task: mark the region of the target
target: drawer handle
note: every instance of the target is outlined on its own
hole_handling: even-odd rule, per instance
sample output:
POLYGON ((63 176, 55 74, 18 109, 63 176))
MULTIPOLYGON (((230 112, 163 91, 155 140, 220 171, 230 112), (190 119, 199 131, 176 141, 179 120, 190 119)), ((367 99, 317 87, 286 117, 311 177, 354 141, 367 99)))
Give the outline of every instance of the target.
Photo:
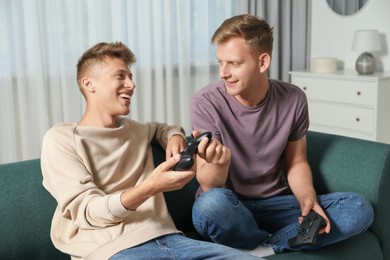
POLYGON ((307 89, 306 85, 305 87, 304 85, 303 90, 306 91, 307 89))
POLYGON ((360 118, 356 118, 356 122, 360 122, 360 118))
POLYGON ((357 95, 360 96, 361 94, 360 90, 359 92, 358 90, 357 95))

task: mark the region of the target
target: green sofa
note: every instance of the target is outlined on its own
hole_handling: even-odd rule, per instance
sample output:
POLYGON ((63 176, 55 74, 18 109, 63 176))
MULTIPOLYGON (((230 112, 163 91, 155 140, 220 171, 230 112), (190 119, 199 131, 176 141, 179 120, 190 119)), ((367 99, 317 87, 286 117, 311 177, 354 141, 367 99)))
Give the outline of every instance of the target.
MULTIPOLYGON (((390 259, 390 145, 326 134, 308 132, 308 157, 313 171, 315 186, 319 194, 338 191, 352 191, 362 193, 372 202, 375 212, 375 221, 368 231, 341 243, 315 251, 307 252, 291 252, 267 257, 267 259, 367 259, 390 259)), ((49 235, 52 215, 56 205, 55 201, 43 187, 39 159, 0 165, 0 259, 70 259, 67 255, 60 252, 54 248, 49 235)), ((191 210, 197 183, 193 180, 181 190, 167 193, 165 195, 170 212, 178 228, 190 236, 196 236, 191 221, 191 210)), ((164 152, 159 146, 153 145, 154 158, 157 165, 164 159, 164 152)))

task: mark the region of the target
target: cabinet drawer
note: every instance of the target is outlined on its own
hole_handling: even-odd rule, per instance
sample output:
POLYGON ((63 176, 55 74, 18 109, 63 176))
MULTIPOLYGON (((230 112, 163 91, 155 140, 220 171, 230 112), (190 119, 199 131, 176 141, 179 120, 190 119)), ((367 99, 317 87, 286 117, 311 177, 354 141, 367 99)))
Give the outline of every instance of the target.
POLYGON ((368 133, 372 133, 374 130, 374 110, 367 108, 362 108, 339 105, 313 101, 309 103, 309 114, 310 122, 314 124, 347 129, 368 133))
POLYGON ((292 84, 299 86, 300 88, 304 90, 308 98, 311 99, 329 101, 344 103, 364 105, 373 106, 376 104, 376 88, 374 82, 366 81, 341 80, 327 79, 320 78, 320 79, 300 77, 292 77, 292 84))

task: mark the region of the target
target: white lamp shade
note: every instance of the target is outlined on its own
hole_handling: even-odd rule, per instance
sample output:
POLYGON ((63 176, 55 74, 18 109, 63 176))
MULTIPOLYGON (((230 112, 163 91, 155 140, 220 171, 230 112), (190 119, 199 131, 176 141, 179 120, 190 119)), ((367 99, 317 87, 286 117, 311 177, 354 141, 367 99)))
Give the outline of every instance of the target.
POLYGON ((353 51, 359 51, 368 52, 379 51, 381 50, 381 46, 379 34, 377 30, 357 30, 359 31, 355 31, 352 48, 353 51))

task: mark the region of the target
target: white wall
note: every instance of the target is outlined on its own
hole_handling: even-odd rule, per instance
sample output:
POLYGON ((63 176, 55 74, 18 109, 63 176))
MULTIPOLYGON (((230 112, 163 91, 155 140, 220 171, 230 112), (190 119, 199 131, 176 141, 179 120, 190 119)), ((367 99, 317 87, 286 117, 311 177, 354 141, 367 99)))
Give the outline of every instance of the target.
POLYGON ((382 52, 373 53, 377 61, 377 71, 390 71, 390 5, 390 0, 368 0, 364 7, 358 13, 348 16, 341 16, 332 11, 325 0, 312 0, 312 28, 311 51, 311 58, 322 57, 337 57, 339 61, 339 68, 350 69, 354 69, 356 59, 360 54, 351 50, 354 32, 355 30, 370 29, 376 29, 380 33, 382 44, 382 52))

